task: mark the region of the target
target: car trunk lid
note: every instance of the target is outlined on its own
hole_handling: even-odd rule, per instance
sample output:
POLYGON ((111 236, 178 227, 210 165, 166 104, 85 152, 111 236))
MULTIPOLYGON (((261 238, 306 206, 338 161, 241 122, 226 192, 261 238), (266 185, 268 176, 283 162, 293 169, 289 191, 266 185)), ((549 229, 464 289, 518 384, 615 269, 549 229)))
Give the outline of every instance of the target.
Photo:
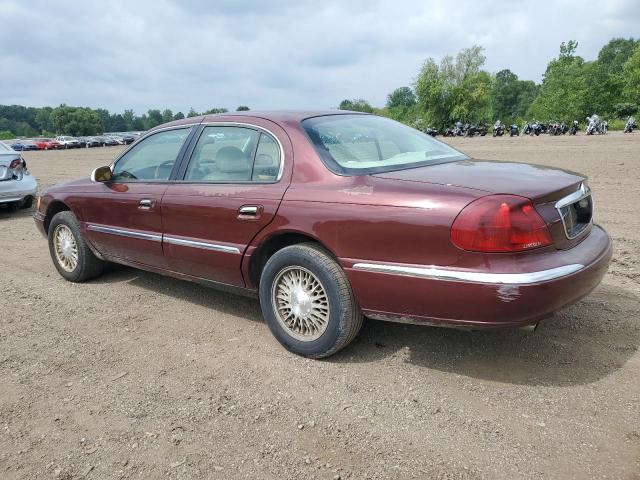
POLYGON ((462 160, 417 168, 377 174, 373 176, 400 181, 428 183, 446 185, 472 189, 489 194, 510 194, 522 196, 531 199, 536 209, 547 223, 555 244, 557 248, 569 248, 580 242, 590 232, 592 208, 590 194, 586 185, 586 177, 575 172, 544 166, 510 162, 479 160, 462 160), (586 190, 582 192, 583 184, 586 190), (575 193, 581 191, 584 195, 575 193))

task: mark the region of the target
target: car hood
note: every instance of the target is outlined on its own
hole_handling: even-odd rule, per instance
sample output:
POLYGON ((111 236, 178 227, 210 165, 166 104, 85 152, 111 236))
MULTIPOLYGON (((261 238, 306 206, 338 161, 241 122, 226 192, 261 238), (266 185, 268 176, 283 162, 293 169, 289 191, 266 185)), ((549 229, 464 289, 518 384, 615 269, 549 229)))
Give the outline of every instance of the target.
POLYGON ((46 189, 46 193, 61 192, 80 192, 87 191, 87 189, 91 187, 92 183, 90 177, 83 177, 68 181, 59 183, 46 189))
POLYGON ((566 170, 544 166, 520 163, 500 161, 478 160, 473 159, 450 162, 399 171, 376 174, 372 176, 400 181, 448 185, 466 188, 494 194, 513 194, 527 197, 538 202, 542 202, 553 199, 577 189, 580 183, 587 178, 583 175, 566 170))

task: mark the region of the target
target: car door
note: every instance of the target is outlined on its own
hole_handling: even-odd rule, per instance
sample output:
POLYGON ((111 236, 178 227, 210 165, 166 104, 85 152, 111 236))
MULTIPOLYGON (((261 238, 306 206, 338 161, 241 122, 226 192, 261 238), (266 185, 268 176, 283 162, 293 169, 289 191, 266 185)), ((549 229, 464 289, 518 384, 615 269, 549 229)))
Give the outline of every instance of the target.
POLYGON ((283 145, 291 152, 290 144, 285 132, 272 126, 273 131, 252 125, 224 124, 212 124, 200 126, 197 142, 193 142, 189 159, 184 161, 182 180, 169 186, 162 199, 162 213, 164 233, 164 250, 171 269, 181 273, 231 285, 244 286, 241 270, 242 255, 254 236, 274 218, 290 180, 290 169, 285 169, 285 153, 283 145))
POLYGON ((182 154, 192 127, 184 126, 159 131, 150 135, 125 152, 112 166, 112 181, 96 184, 96 192, 83 206, 83 216, 86 234, 89 240, 102 255, 118 259, 158 267, 166 267, 162 246, 162 231, 161 200, 178 160, 182 154))

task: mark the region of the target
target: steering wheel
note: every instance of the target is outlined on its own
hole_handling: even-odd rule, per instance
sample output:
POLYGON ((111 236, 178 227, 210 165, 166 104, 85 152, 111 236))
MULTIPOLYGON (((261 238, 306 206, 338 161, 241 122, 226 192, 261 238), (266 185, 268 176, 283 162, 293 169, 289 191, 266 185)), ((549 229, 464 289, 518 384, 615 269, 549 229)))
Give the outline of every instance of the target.
POLYGON ((171 171, 174 161, 172 160, 167 160, 156 167, 154 174, 154 179, 157 180, 166 180, 169 176, 171 172, 169 170, 169 175, 166 175, 166 178, 160 178, 160 172, 162 168, 166 168, 167 165, 171 171))

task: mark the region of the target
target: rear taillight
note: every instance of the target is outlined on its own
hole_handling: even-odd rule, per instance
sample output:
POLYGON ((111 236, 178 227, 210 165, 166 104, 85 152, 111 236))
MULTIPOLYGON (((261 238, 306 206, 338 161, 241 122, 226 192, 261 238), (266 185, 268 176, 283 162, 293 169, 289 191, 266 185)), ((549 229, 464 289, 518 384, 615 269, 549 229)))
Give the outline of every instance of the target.
POLYGON ((491 195, 475 200, 464 208, 455 219, 451 228, 451 240, 457 246, 465 250, 481 252, 515 252, 550 245, 552 240, 546 224, 537 212, 529 199, 523 197, 511 195, 491 195))
POLYGON ((11 169, 15 169, 22 165, 22 159, 20 158, 16 159, 15 159, 10 163, 9 168, 11 169))

